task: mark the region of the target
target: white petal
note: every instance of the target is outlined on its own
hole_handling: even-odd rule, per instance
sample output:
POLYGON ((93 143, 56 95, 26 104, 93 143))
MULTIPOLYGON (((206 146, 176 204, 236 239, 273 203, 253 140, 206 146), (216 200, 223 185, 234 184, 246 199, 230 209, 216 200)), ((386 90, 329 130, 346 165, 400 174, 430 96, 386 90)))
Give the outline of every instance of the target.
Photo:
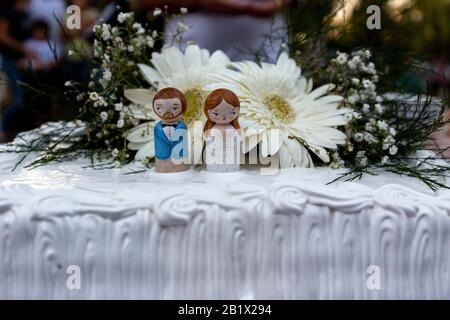
POLYGON ((154 123, 152 122, 148 122, 137 126, 129 130, 122 135, 128 140, 128 141, 136 143, 141 143, 146 142, 153 141, 154 137, 154 123))
POLYGON ((130 142, 127 144, 127 148, 131 150, 139 150, 142 146, 149 142, 141 143, 134 142, 130 142))
POLYGON ((230 63, 228 56, 224 53, 219 50, 214 52, 210 58, 207 63, 207 67, 209 72, 216 72, 226 68, 230 63))
POLYGON ((153 90, 145 89, 127 89, 125 90, 124 91, 124 95, 127 99, 136 104, 142 105, 147 107, 152 105, 152 101, 154 96, 154 92, 153 90))
POLYGON ((283 138, 279 131, 280 130, 268 130, 262 133, 261 144, 261 154, 265 157, 271 156, 277 153, 278 152, 283 141, 283 138))
POLYGON ((292 155, 287 147, 286 143, 283 143, 280 148, 279 152, 280 162, 280 167, 283 168, 287 168, 294 167, 294 162, 292 156, 292 155))
POLYGON ((135 160, 142 160, 146 158, 152 158, 155 156, 154 143, 155 142, 151 141, 141 147, 139 151, 137 152, 135 156, 135 160))
POLYGON ((138 66, 142 75, 147 82, 152 85, 154 85, 155 82, 160 83, 161 83, 161 78, 159 74, 156 70, 149 66, 144 64, 138 64, 138 66))
POLYGON ((286 141, 285 139, 286 152, 288 152, 290 157, 292 157, 292 161, 294 166, 297 167, 312 167, 313 163, 311 158, 307 149, 302 143, 295 139, 287 139, 286 141))
POLYGON ((309 150, 310 150, 315 154, 323 161, 326 163, 330 162, 330 158, 327 151, 322 147, 321 146, 313 145, 309 145, 309 150))
POLYGON ((186 59, 187 67, 192 68, 197 68, 202 66, 202 57, 200 49, 197 45, 191 45, 186 48, 185 55, 186 59))
POLYGON ((157 118, 153 111, 151 107, 144 107, 131 105, 124 108, 124 112, 136 119, 145 120, 156 120, 157 118))

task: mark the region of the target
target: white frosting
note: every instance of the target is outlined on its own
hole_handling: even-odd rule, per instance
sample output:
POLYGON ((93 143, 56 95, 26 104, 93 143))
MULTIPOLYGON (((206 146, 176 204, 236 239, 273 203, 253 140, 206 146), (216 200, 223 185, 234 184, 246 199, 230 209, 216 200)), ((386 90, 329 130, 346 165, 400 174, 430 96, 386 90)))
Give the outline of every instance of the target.
POLYGON ((329 169, 303 169, 285 170, 274 176, 260 176, 258 171, 248 169, 238 173, 218 175, 194 170, 175 174, 158 174, 152 170, 134 174, 124 174, 141 169, 137 164, 121 169, 96 170, 84 167, 90 163, 86 160, 50 165, 32 170, 11 171, 19 154, 0 155, 0 299, 26 298, 77 299, 107 298, 186 299, 264 299, 399 298, 414 299, 427 298, 448 299, 450 295, 450 192, 442 191, 434 194, 414 180, 386 174, 376 177, 368 177, 359 182, 324 185, 342 172, 329 169), (81 290, 70 290, 66 287, 67 269, 72 264, 81 268, 81 290), (381 273, 381 290, 369 290, 366 284, 368 276, 366 269, 372 265, 379 266, 381 273))

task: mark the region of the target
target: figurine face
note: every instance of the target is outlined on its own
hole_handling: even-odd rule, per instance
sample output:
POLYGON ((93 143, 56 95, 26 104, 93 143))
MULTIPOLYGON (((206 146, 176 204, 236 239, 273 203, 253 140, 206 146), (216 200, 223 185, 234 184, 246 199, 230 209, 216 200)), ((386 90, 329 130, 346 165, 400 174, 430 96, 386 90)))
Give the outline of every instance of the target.
POLYGON ((226 101, 222 99, 221 103, 214 108, 209 110, 208 111, 209 118, 215 123, 220 124, 228 124, 238 117, 239 111, 239 109, 230 104, 226 101))
POLYGON ((155 100, 153 105, 153 109, 156 115, 161 118, 163 122, 168 123, 174 123, 178 122, 178 120, 182 118, 183 114, 183 110, 181 101, 177 98, 169 98, 167 99, 159 99, 155 100))
POLYGON ((221 88, 213 91, 208 95, 205 101, 204 111, 207 119, 203 130, 206 135, 208 135, 207 131, 217 124, 221 125, 230 124, 237 130, 241 129, 240 128, 238 120, 240 106, 240 102, 238 97, 231 91, 227 89, 221 88))

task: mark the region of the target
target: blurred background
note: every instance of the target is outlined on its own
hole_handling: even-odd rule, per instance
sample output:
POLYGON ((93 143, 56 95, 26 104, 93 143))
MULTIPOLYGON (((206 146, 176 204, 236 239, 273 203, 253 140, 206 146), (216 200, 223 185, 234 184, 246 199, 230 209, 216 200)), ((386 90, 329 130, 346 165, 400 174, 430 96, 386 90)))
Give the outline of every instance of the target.
MULTIPOLYGON (((282 32, 280 42, 287 41, 287 46, 291 53, 301 52, 303 57, 300 63, 305 72, 312 75, 321 68, 324 59, 337 50, 350 51, 360 48, 368 48, 373 51, 375 61, 380 62, 384 76, 382 84, 389 91, 401 86, 411 93, 428 92, 437 95, 450 89, 450 0, 226 0, 137 0, 133 1, 55 0, 14 0, 0 2, 0 141, 9 141, 20 131, 31 129, 49 120, 70 119, 76 112, 76 105, 60 101, 59 96, 64 90, 64 83, 68 80, 88 83, 91 65, 78 56, 69 55, 67 47, 68 42, 83 43, 88 53, 93 41, 92 26, 101 21, 116 24, 118 12, 134 10, 139 20, 150 22, 153 27, 162 31, 171 23, 153 15, 154 8, 168 5, 175 11, 187 6, 189 12, 186 18, 195 32, 190 35, 199 45, 211 50, 223 49, 235 60, 245 57, 235 49, 241 44, 249 44, 247 55, 279 28, 282 32), (81 28, 77 30, 63 30, 68 5, 77 5, 81 10, 81 28), (381 9, 381 30, 369 30, 366 26, 368 15, 365 11, 369 5, 378 5, 381 9)), ((450 139, 450 129, 445 139, 450 139)))

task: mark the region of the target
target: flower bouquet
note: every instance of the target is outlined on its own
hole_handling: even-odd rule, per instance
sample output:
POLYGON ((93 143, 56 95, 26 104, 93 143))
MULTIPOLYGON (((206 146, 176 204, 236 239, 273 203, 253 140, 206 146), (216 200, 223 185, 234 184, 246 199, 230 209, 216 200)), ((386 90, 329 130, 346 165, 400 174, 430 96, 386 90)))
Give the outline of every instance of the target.
MULTIPOLYGON (((39 134, 27 139, 17 139, 9 151, 20 152, 26 157, 30 152, 39 152, 40 156, 28 166, 33 166, 85 156, 91 157, 93 166, 100 160, 108 159, 106 167, 119 167, 131 161, 138 161, 151 168, 155 156, 153 130, 156 119, 151 106, 154 94, 161 88, 176 87, 186 96, 187 108, 184 119, 188 127, 192 165, 202 164, 203 127, 206 120, 203 110, 204 101, 208 93, 219 87, 230 89, 237 94, 241 102, 242 152, 247 153, 258 151, 262 157, 278 157, 280 168, 325 166, 348 169, 339 179, 352 180, 366 174, 376 174, 380 169, 416 177, 433 189, 445 187, 445 179, 448 175, 448 164, 440 159, 441 149, 424 147, 430 134, 449 123, 442 117, 446 103, 428 97, 411 100, 410 96, 379 91, 378 86, 384 75, 378 72, 369 50, 362 49, 347 53, 330 51, 325 63, 312 79, 302 74, 304 52, 289 52, 290 46, 283 43, 277 60, 273 63, 265 61, 232 61, 221 51, 210 52, 193 43, 180 50, 179 42, 188 27, 181 22, 173 35, 165 35, 134 20, 134 13, 120 13, 117 20, 118 25, 101 24, 94 27, 96 38, 91 59, 94 66, 88 87, 67 80, 65 96, 80 106, 73 122, 45 126, 46 130, 38 129, 39 134)), ((68 54, 82 55, 82 48, 73 47, 68 54)), ((153 14, 160 15, 165 13, 158 9, 153 14)))

